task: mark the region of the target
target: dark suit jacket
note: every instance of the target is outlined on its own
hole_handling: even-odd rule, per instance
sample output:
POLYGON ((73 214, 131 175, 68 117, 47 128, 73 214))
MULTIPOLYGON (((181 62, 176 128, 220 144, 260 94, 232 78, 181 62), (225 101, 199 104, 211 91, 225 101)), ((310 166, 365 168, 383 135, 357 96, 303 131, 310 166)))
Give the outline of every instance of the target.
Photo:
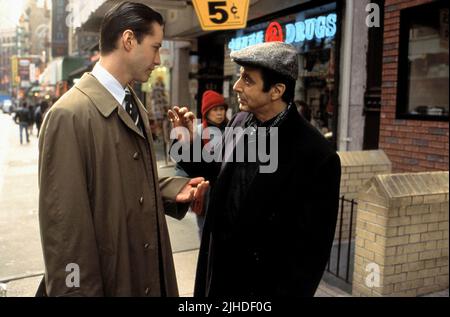
MULTIPOLYGON (((291 107, 287 118, 279 127, 278 169, 273 174, 258 173, 248 187, 242 204, 231 228, 219 220, 228 213, 226 201, 227 193, 234 187, 229 178, 236 163, 216 164, 180 163, 185 170, 200 174, 199 169, 210 178, 217 178, 208 208, 198 261, 194 296, 250 295, 261 296, 313 296, 322 277, 330 252, 334 236, 337 218, 341 169, 339 157, 325 138, 299 115, 295 107, 291 107)), ((249 113, 239 113, 230 122, 229 126, 243 126, 249 113)))

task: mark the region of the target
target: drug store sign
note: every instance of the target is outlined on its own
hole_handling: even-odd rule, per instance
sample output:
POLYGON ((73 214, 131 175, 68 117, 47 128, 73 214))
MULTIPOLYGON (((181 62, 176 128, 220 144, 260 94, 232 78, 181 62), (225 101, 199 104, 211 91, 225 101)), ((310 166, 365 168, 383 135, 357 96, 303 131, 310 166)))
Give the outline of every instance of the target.
POLYGON ((319 40, 327 38, 331 38, 335 36, 337 31, 337 16, 335 13, 331 13, 325 16, 320 16, 282 25, 276 21, 270 22, 266 29, 233 38, 232 38, 228 44, 229 50, 236 51, 252 45, 265 42, 278 41, 285 42, 289 44, 294 44, 301 43, 306 41, 319 40))

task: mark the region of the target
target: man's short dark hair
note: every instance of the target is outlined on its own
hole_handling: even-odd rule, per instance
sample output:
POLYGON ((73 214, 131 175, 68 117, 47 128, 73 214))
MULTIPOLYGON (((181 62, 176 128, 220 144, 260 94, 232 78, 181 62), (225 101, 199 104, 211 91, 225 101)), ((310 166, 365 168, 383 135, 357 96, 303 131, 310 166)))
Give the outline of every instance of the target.
POLYGON ((287 76, 281 74, 267 68, 255 65, 243 63, 240 63, 240 65, 244 67, 248 67, 260 70, 263 83, 263 92, 268 92, 272 86, 277 85, 275 84, 281 83, 285 85, 286 89, 282 96, 282 100, 289 105, 294 99, 295 95, 295 91, 296 81, 287 76))
POLYGON ((146 5, 139 3, 127 2, 123 2, 110 9, 105 15, 102 21, 100 31, 100 51, 103 56, 112 52, 116 49, 116 42, 125 30, 132 30, 139 44, 140 44, 144 36, 153 34, 153 28, 152 24, 155 22, 162 26, 164 25, 163 16, 146 5))

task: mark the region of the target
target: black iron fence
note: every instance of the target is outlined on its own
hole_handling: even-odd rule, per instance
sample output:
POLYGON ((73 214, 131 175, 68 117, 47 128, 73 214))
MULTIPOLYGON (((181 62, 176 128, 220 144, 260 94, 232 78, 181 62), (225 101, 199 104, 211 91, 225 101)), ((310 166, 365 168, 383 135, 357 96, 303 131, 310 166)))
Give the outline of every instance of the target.
POLYGON ((331 251, 329 260, 327 265, 326 272, 345 284, 343 288, 350 289, 351 287, 354 262, 354 233, 356 217, 356 209, 357 203, 354 199, 348 200, 343 195, 340 199, 340 207, 338 217, 335 240, 331 251))

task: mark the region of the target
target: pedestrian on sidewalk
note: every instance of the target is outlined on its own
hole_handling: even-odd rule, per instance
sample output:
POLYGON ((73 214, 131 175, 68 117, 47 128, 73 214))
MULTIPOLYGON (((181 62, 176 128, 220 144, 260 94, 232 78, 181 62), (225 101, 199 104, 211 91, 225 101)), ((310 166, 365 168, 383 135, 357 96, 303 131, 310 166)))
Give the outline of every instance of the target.
MULTIPOLYGON (((223 96, 220 94, 212 90, 207 90, 203 93, 202 100, 202 104, 201 109, 202 119, 201 123, 197 126, 197 136, 201 139, 202 147, 211 141, 209 138, 202 138, 202 135, 204 131, 206 136, 211 134, 204 130, 217 128, 221 135, 224 133, 226 125, 228 124, 228 120, 226 114, 228 107, 223 96)), ((209 175, 206 175, 200 171, 200 174, 189 174, 177 163, 175 167, 175 175, 186 177, 197 177, 201 176, 210 181, 210 192, 214 186, 215 177, 211 180, 209 175)), ((209 191, 205 197, 205 208, 196 213, 199 237, 201 238, 204 225, 206 208, 209 196, 209 191)))
POLYGON ((37 137, 39 137, 39 134, 43 119, 45 115, 48 108, 48 102, 44 100, 38 105, 35 111, 34 115, 37 131, 37 137))
POLYGON ((21 107, 19 107, 16 111, 14 116, 13 117, 14 122, 19 125, 20 141, 21 146, 23 143, 23 132, 25 132, 26 140, 27 143, 29 143, 28 125, 29 121, 29 111, 27 107, 27 103, 25 102, 24 102, 21 107))
MULTIPOLYGON (((190 174, 195 174, 199 170, 217 177, 208 205, 197 267, 194 296, 314 296, 328 260, 334 237, 338 208, 340 180, 340 159, 328 141, 299 114, 293 101, 298 70, 297 50, 291 45, 280 42, 268 42, 248 47, 231 53, 231 57, 240 67, 240 76, 233 88, 238 97, 240 112, 231 119, 222 142, 225 155, 228 148, 232 149, 231 157, 238 153, 243 146, 249 156, 251 143, 260 138, 278 144, 277 150, 271 158, 277 163, 274 170, 262 172, 263 165, 260 160, 253 161, 247 158, 242 162, 232 162, 225 156, 223 162, 200 163, 180 161, 182 168, 190 174), (238 130, 244 131, 234 144, 234 136, 238 130)), ((168 113, 175 127, 186 127, 193 136, 193 113, 186 108, 175 107, 168 113)), ((193 139, 181 136, 179 142, 189 142, 193 139)))
POLYGON ((183 217, 192 202, 196 208, 201 208, 203 195, 208 186, 204 179, 170 178, 158 179, 155 157, 147 110, 137 97, 131 86, 132 82, 146 82, 154 68, 160 65, 160 49, 163 39, 163 17, 143 3, 121 2, 108 11, 102 21, 100 33, 100 59, 91 73, 84 74, 78 83, 59 99, 45 116, 39 141, 39 219, 45 266, 45 278, 41 284, 37 295, 59 296, 178 296, 177 285, 165 213, 179 219, 183 217))
POLYGON ((31 105, 33 104, 28 104, 27 110, 28 114, 28 133, 29 135, 33 135, 33 127, 35 122, 34 118, 35 106, 31 105))

